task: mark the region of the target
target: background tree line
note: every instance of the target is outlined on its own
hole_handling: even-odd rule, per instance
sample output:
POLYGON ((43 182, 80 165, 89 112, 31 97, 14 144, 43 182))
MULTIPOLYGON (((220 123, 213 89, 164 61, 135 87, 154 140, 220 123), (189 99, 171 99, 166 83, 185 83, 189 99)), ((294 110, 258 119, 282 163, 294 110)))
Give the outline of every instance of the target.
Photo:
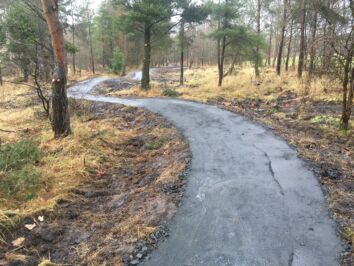
MULTIPOLYGON (((219 77, 217 83, 221 86, 225 77, 235 72, 235 67, 244 64, 253 65, 255 82, 261 82, 263 68, 273 68, 278 75, 290 71, 296 71, 298 78, 309 84, 317 77, 325 75, 341 81, 342 87, 342 107, 341 127, 346 130, 350 119, 353 102, 354 0, 224 0, 199 2, 188 0, 104 0, 98 9, 94 10, 89 0, 57 0, 59 19, 63 29, 69 74, 79 74, 84 70, 94 73, 98 71, 107 71, 125 75, 128 68, 134 69, 142 67, 141 89, 148 89, 150 81, 150 67, 173 65, 180 67, 180 83, 185 82, 184 69, 188 67, 208 65, 216 65, 219 77)), ((0 42, 1 50, 0 76, 21 73, 23 83, 34 78, 38 87, 43 87, 51 78, 56 65, 50 36, 40 0, 19 0, 9 1, 3 0, 0 6, 0 42)), ((43 91, 44 105, 48 103, 49 94, 43 91)))

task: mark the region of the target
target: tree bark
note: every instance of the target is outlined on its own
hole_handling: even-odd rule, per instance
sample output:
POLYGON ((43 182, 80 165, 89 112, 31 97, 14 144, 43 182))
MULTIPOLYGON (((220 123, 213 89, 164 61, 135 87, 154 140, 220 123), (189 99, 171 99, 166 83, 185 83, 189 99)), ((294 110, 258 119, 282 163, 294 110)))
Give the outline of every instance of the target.
POLYGON ((284 42, 285 34, 287 19, 287 0, 284 0, 283 3, 284 6, 283 13, 282 27, 279 46, 278 52, 276 69, 277 75, 280 75, 281 71, 281 67, 283 52, 284 42))
MULTIPOLYGON (((260 62, 260 54, 259 56, 260 48, 260 44, 258 39, 257 41, 256 48, 256 52, 255 69, 255 74, 258 79, 260 76, 260 72, 259 68, 260 62)), ((260 37, 261 27, 260 23, 261 21, 261 0, 257 0, 257 34, 259 39, 260 37)))
POLYGON ((2 66, 0 62, 0 86, 3 86, 3 79, 2 70, 2 66))
MULTIPOLYGON (((349 123, 351 115, 353 102, 354 86, 354 68, 352 63, 354 54, 354 37, 353 39, 354 31, 354 26, 352 23, 352 29, 350 39, 351 42, 346 59, 344 70, 343 91, 343 101, 342 112, 341 123, 340 128, 347 131, 349 127, 349 123), (349 89, 348 87, 349 84, 349 89)), ((354 1, 350 0, 350 6, 353 19, 354 17, 354 1)))
POLYGON ((226 37, 225 35, 222 39, 221 46, 220 59, 218 72, 219 72, 218 86, 221 87, 223 82, 224 74, 224 63, 225 57, 226 41, 226 37))
POLYGON ((44 14, 52 40, 52 46, 54 50, 54 54, 56 63, 56 67, 54 71, 52 83, 52 126, 54 133, 54 137, 57 138, 65 137, 71 133, 70 124, 70 119, 68 109, 68 102, 66 89, 67 77, 67 67, 66 56, 64 46, 64 40, 63 29, 59 20, 57 0, 42 0, 42 3, 44 14))
POLYGON ((317 21, 318 15, 316 11, 313 23, 312 35, 312 39, 310 55, 309 72, 310 79, 312 76, 314 71, 315 65, 316 48, 315 45, 316 41, 317 27, 317 21))
POLYGON ((150 86, 150 72, 151 52, 151 28, 149 25, 145 25, 144 34, 144 52, 143 67, 142 72, 141 89, 146 90, 148 90, 150 86))
MULTIPOLYGON (((75 26, 74 15, 73 0, 71 0, 71 5, 72 13, 71 11, 72 23, 72 41, 74 48, 75 46, 75 26)), ((74 75, 76 72, 76 53, 75 51, 72 55, 72 61, 74 75)))
POLYGON ((351 48, 351 49, 347 56, 344 68, 344 75, 342 87, 343 89, 342 112, 341 121, 341 126, 340 124, 341 129, 347 130, 348 129, 352 106, 353 102, 354 78, 354 67, 351 68, 351 66, 353 58, 353 45, 352 43, 351 48))
POLYGON ((23 82, 28 82, 29 78, 29 70, 28 65, 25 65, 23 68, 23 82))
POLYGON ((180 85, 183 85, 184 83, 184 53, 185 35, 185 23, 183 19, 182 18, 180 29, 180 85))
POLYGON ((125 36, 124 39, 124 54, 123 65, 121 73, 121 76, 125 76, 126 75, 126 71, 128 62, 129 50, 129 42, 128 37, 125 36))
POLYGON ((293 34, 293 25, 294 21, 292 19, 290 29, 290 33, 288 43, 287 53, 285 67, 286 72, 288 72, 289 68, 289 64, 290 58, 291 49, 293 34))
POLYGON ((92 19, 90 14, 87 16, 89 16, 88 21, 89 19, 88 23, 89 39, 90 52, 91 62, 91 69, 93 74, 95 74, 95 64, 93 52, 93 48, 92 35, 92 31, 91 27, 92 27, 91 23, 91 19, 92 19))
POLYGON ((302 78, 304 64, 305 54, 305 31, 306 13, 306 7, 305 0, 302 0, 301 5, 302 18, 301 19, 301 28, 300 47, 299 55, 298 70, 298 75, 297 73, 298 78, 302 78))
POLYGON ((271 61, 272 47, 273 31, 273 17, 271 22, 270 29, 270 33, 269 38, 268 49, 267 64, 269 66, 271 65, 271 61))

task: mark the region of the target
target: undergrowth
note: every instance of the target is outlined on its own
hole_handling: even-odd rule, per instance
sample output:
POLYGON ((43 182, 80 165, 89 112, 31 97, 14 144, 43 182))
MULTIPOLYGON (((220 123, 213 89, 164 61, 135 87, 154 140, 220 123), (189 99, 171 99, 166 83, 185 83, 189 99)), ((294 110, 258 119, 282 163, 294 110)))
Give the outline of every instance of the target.
POLYGON ((117 139, 120 135, 120 131, 114 128, 114 124, 101 122, 91 118, 85 104, 71 101, 72 127, 74 134, 62 140, 54 140, 50 125, 44 116, 37 115, 43 111, 37 99, 35 92, 23 86, 6 84, 0 88, 0 212, 0 243, 3 233, 15 227, 21 217, 24 217, 43 210, 54 210, 57 200, 68 198, 71 190, 84 182, 90 174, 94 173, 100 169, 102 163, 110 156, 109 151, 103 145, 104 140, 117 139))
POLYGON ((40 175, 34 166, 41 158, 40 152, 36 145, 26 140, 23 140, 13 144, 6 144, 0 147, 0 178, 1 198, 12 198, 19 201, 27 201, 33 199, 36 195, 36 191, 40 183, 40 175))
POLYGON ((180 95, 176 90, 172 89, 167 89, 163 90, 163 91, 161 95, 167 97, 179 97, 180 95))

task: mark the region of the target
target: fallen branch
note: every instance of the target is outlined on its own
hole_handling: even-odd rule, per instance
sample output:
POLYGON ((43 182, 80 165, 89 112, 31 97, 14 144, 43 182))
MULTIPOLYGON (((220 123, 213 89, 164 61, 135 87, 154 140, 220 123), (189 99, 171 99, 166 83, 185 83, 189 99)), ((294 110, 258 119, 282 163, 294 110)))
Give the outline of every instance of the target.
POLYGON ((13 133, 17 131, 12 131, 8 130, 0 129, 0 132, 13 133))

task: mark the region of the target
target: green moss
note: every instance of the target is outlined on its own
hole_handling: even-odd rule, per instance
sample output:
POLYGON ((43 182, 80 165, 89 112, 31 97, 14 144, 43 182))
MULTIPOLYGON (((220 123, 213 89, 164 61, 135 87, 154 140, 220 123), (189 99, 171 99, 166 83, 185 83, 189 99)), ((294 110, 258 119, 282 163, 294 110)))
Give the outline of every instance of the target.
POLYGON ((337 117, 326 115, 318 115, 311 119, 312 124, 313 123, 325 125, 333 127, 339 127, 340 119, 337 117))
POLYGON ((161 148, 163 144, 163 142, 159 140, 156 140, 148 142, 145 144, 145 148, 149 150, 157 150, 161 148))

